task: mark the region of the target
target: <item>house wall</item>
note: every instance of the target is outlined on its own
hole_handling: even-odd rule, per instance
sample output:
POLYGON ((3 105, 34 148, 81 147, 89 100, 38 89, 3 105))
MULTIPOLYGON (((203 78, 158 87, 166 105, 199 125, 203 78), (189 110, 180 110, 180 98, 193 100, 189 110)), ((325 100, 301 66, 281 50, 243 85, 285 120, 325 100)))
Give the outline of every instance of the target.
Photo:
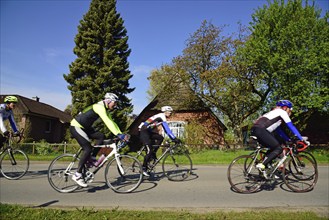
POLYGON ((43 139, 50 143, 59 143, 63 141, 65 129, 65 125, 61 123, 57 120, 59 119, 47 118, 33 116, 29 116, 28 120, 31 127, 30 136, 35 141, 39 141, 43 139))

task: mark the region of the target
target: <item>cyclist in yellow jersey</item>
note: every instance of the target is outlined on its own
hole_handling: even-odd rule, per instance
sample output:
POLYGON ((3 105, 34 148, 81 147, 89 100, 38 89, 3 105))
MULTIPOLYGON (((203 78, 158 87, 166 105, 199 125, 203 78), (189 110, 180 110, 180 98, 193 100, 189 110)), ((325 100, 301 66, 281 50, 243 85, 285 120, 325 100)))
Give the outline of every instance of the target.
POLYGON ((94 152, 90 139, 96 140, 96 145, 101 145, 105 137, 105 135, 100 132, 95 131, 93 127, 94 122, 100 117, 110 131, 121 139, 126 140, 126 135, 122 134, 117 124, 113 120, 107 113, 107 110, 113 110, 115 107, 118 100, 117 94, 110 93, 106 93, 104 100, 100 101, 88 107, 78 114, 71 122, 70 131, 73 137, 77 140, 79 144, 84 150, 79 162, 78 168, 76 173, 72 178, 76 183, 82 187, 87 187, 87 186, 82 175, 82 171, 83 165, 87 162, 93 150, 93 157, 95 158, 100 148, 94 148, 94 152))

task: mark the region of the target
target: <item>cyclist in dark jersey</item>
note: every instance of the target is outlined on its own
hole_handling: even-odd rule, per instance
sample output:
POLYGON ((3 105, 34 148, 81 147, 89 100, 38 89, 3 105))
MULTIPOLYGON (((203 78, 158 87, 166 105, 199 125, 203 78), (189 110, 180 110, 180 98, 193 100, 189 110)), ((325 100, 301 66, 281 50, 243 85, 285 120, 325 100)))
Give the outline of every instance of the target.
POLYGON ((278 134, 284 141, 290 141, 290 139, 281 126, 283 122, 289 129, 299 140, 304 141, 301 135, 297 129, 293 124, 290 117, 292 110, 293 104, 288 100, 281 100, 276 103, 275 108, 269 112, 258 118, 254 124, 251 130, 251 135, 256 137, 260 144, 264 146, 270 148, 263 162, 256 165, 256 167, 262 171, 264 171, 265 167, 275 158, 280 154, 281 154, 283 150, 281 146, 283 140, 280 140, 274 136, 274 133, 278 134))
POLYGON ((19 130, 18 132, 17 126, 14 119, 13 109, 14 109, 18 100, 16 96, 6 96, 4 99, 4 104, 1 104, 0 107, 0 129, 2 134, 0 134, 0 148, 2 147, 7 138, 5 138, 9 135, 9 131, 6 128, 4 121, 8 120, 10 124, 13 131, 14 131, 14 135, 19 135, 19 130))
POLYGON ((124 141, 126 139, 126 135, 123 135, 116 123, 113 120, 107 113, 107 110, 112 110, 115 108, 118 98, 115 94, 111 93, 106 93, 104 100, 96 103, 88 107, 78 114, 71 122, 70 131, 73 137, 77 140, 79 144, 83 149, 83 153, 80 159, 77 171, 72 178, 77 184, 83 187, 88 187, 84 180, 82 176, 82 170, 83 166, 87 161, 91 155, 92 151, 95 158, 100 148, 94 148, 94 152, 90 139, 96 140, 96 145, 101 145, 105 137, 101 132, 96 132, 93 127, 94 122, 98 119, 101 118, 110 131, 124 141))
POLYGON ((140 139, 143 145, 145 145, 147 149, 147 154, 144 159, 143 164, 143 175, 148 176, 147 169, 146 169, 148 161, 153 158, 156 158, 156 153, 164 138, 159 132, 158 127, 161 125, 165 132, 169 137, 172 140, 177 143, 181 142, 179 141, 181 140, 177 139, 170 129, 167 123, 167 117, 170 117, 173 110, 172 107, 168 106, 163 106, 161 109, 162 113, 159 113, 147 119, 146 121, 141 123, 139 127, 140 135, 140 139))

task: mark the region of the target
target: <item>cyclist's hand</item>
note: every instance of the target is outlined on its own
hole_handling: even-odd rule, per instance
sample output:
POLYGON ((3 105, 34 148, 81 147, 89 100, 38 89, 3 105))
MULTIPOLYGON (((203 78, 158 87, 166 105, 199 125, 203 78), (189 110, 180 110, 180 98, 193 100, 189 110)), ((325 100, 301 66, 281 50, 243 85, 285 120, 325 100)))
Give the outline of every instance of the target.
POLYGON ((9 131, 6 131, 2 134, 6 137, 8 137, 10 133, 9 131))
POLYGON ((172 141, 176 144, 181 144, 182 143, 180 139, 176 138, 172 141))
POLYGON ((17 137, 20 136, 20 132, 18 131, 14 133, 15 134, 13 135, 17 137))
POLYGON ((304 143, 308 146, 310 146, 310 142, 305 140, 303 140, 303 144, 304 143))
POLYGON ((130 138, 130 135, 124 134, 119 134, 117 135, 119 139, 125 142, 128 142, 130 138))

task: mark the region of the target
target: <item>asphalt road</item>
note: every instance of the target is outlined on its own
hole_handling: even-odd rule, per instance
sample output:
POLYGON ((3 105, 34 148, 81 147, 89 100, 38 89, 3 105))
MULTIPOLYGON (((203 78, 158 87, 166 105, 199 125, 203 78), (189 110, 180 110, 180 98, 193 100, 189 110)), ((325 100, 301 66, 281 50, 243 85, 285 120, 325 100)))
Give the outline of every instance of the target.
MULTIPOLYGON (((10 180, 0 177, 0 202, 10 204, 20 204, 35 207, 81 207, 106 208, 133 209, 151 210, 160 209, 174 209, 201 212, 220 210, 239 210, 276 208, 284 210, 309 210, 314 211, 329 217, 329 166, 319 166, 319 180, 313 191, 305 193, 292 193, 284 184, 280 182, 257 193, 251 194, 240 194, 236 193, 231 190, 226 176, 227 166, 214 166, 196 165, 194 168, 194 173, 187 181, 181 182, 172 182, 161 176, 152 180, 144 180, 140 187, 132 193, 126 194, 120 194, 116 193, 106 186, 104 179, 104 170, 100 170, 94 182, 87 188, 79 189, 72 193, 59 193, 52 189, 47 180, 47 173, 48 163, 35 162, 32 160, 29 172, 22 178, 18 180, 10 180)), ((162 167, 158 167, 159 172, 162 167)))

